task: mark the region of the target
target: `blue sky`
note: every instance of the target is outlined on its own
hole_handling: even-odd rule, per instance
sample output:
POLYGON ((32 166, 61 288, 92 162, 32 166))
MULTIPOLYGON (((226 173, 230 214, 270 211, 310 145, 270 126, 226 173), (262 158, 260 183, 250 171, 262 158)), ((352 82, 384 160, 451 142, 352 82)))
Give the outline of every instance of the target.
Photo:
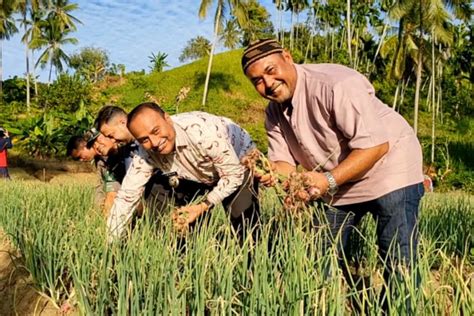
MULTIPOLYGON (((68 53, 72 53, 85 46, 92 46, 105 49, 109 54, 110 62, 125 64, 127 71, 144 69, 149 72, 149 61, 148 56, 159 51, 169 54, 167 61, 173 68, 180 65, 178 58, 188 40, 199 35, 212 39, 213 25, 213 9, 205 20, 200 20, 198 16, 200 0, 74 0, 80 7, 72 14, 84 23, 72 35, 79 40, 78 45, 65 46, 64 50, 68 53)), ((7 79, 15 75, 22 76, 25 72, 25 48, 20 40, 22 33, 16 35, 8 41, 3 41, 3 78, 7 79)), ((261 0, 260 3, 266 7, 270 14, 275 27, 278 25, 278 14, 271 0, 261 0)), ((41 81, 47 81, 47 70, 38 70, 41 81)), ((39 51, 35 56, 39 56, 39 51)))

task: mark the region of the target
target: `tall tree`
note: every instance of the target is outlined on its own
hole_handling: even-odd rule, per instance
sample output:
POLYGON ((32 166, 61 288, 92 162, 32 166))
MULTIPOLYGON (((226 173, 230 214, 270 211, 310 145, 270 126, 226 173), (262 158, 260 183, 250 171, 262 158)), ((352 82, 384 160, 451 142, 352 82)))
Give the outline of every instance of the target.
POLYGON ((284 30, 282 22, 283 20, 283 14, 286 2, 285 0, 273 0, 273 2, 275 5, 277 9, 278 13, 278 18, 279 24, 278 22, 277 38, 281 45, 284 47, 284 30))
POLYGON ((107 69, 109 65, 109 57, 106 51, 102 49, 93 47, 84 47, 78 52, 71 55, 69 63, 70 67, 76 70, 76 73, 88 81, 92 83, 102 80, 106 73, 107 69))
POLYGON ((49 10, 48 18, 57 21, 61 32, 65 31, 67 29, 74 31, 77 29, 76 24, 81 24, 82 22, 70 13, 78 8, 78 4, 74 3, 70 3, 69 0, 50 0, 46 3, 48 3, 48 12, 49 10))
POLYGON ((12 15, 17 9, 17 4, 18 6, 17 0, 3 0, 0 9, 0 95, 2 94, 3 70, 3 40, 9 40, 12 35, 18 31, 13 18, 12 15))
POLYGON ((242 45, 246 46, 252 41, 257 39, 273 37, 274 29, 273 25, 270 19, 270 15, 266 9, 255 0, 251 0, 243 5, 246 12, 247 18, 247 22, 241 29, 243 33, 242 40, 242 45))
MULTIPOLYGON (((41 34, 38 22, 39 13, 42 3, 40 0, 19 0, 19 10, 21 13, 21 25, 23 26, 24 32, 23 36, 21 40, 25 45, 26 76, 26 90, 27 108, 29 112, 30 106, 30 85, 32 77, 30 70, 30 45, 32 38, 41 34)), ((34 90, 37 92, 37 89, 34 90)), ((35 83, 35 87, 37 86, 35 83)))
MULTIPOLYGON (((290 41, 290 50, 293 50, 294 46, 295 36, 295 25, 293 19, 295 16, 296 18, 296 24, 298 24, 299 16, 299 14, 309 7, 309 3, 308 0, 287 0, 286 5, 286 10, 289 10, 291 13, 291 20, 290 41)), ((298 38, 298 34, 296 34, 296 39, 298 38)))
POLYGON ((151 61, 152 66, 150 66, 152 72, 162 72, 165 67, 169 67, 169 64, 165 61, 168 56, 168 54, 159 51, 157 54, 152 53, 149 57, 150 63, 151 61))
POLYGON ((77 39, 72 37, 68 37, 68 34, 76 30, 76 23, 82 23, 78 19, 71 15, 71 11, 76 10, 79 6, 74 3, 69 3, 69 0, 52 0, 46 2, 45 9, 47 13, 46 19, 41 25, 42 32, 40 37, 32 40, 31 48, 36 49, 40 49, 45 48, 36 62, 35 67, 39 65, 44 68, 48 62, 50 65, 48 81, 51 82, 52 69, 54 65, 56 72, 61 72, 64 68, 63 63, 69 64, 69 56, 62 50, 62 46, 66 44, 77 44, 77 39))
POLYGON ((36 68, 39 64, 43 69, 49 62, 49 71, 48 82, 51 82, 52 70, 54 65, 57 73, 62 72, 64 68, 64 64, 68 65, 70 60, 69 56, 64 51, 62 47, 67 44, 78 44, 77 38, 67 37, 70 32, 68 28, 61 31, 61 26, 60 22, 50 17, 48 17, 46 25, 42 33, 42 37, 33 41, 33 48, 40 48, 45 47, 44 51, 40 55, 35 65, 36 68))
POLYGON ((188 41, 186 46, 181 53, 179 57, 179 62, 183 62, 187 60, 193 60, 202 58, 210 56, 211 50, 211 44, 209 40, 202 36, 198 36, 193 38, 188 41))
MULTIPOLYGON (((202 106, 205 106, 207 98, 208 88, 213 58, 215 47, 217 43, 219 33, 219 29, 221 25, 223 17, 224 17, 227 10, 229 11, 230 15, 234 16, 241 27, 245 26, 247 19, 245 10, 243 5, 243 1, 239 0, 216 0, 216 9, 214 17, 214 37, 211 48, 211 53, 210 51, 208 66, 203 94, 202 102, 202 106)), ((199 16, 202 20, 206 17, 211 6, 215 2, 212 0, 201 0, 201 4, 199 10, 199 16)))
POLYGON ((224 25, 224 27, 220 32, 219 38, 225 47, 230 49, 234 49, 238 47, 241 40, 241 31, 238 26, 238 24, 234 17, 230 19, 227 19, 224 25))
POLYGON ((424 62, 429 63, 426 57, 430 55, 429 49, 430 43, 425 44, 427 38, 433 30, 437 39, 441 43, 450 43, 452 40, 452 35, 447 28, 450 21, 447 11, 448 8, 456 11, 465 12, 459 8, 461 1, 437 0, 398 0, 391 11, 391 17, 399 21, 399 26, 397 46, 393 58, 391 74, 397 79, 401 77, 409 51, 416 52, 416 59, 414 60, 416 67, 416 75, 413 126, 416 133, 418 130, 418 114, 423 67, 424 62))
MULTIPOLYGON (((31 74, 30 71, 30 60, 34 61, 34 50, 31 46, 33 41, 41 37, 42 33, 42 27, 45 23, 44 19, 46 14, 45 6, 43 1, 37 0, 24 0, 25 4, 26 14, 23 18, 23 22, 25 32, 21 40, 25 44, 27 57, 26 62, 27 68, 27 80, 34 79, 35 77, 35 67, 31 67, 31 74)), ((35 95, 39 94, 38 93, 38 87, 36 79, 34 83, 35 89, 35 95)))

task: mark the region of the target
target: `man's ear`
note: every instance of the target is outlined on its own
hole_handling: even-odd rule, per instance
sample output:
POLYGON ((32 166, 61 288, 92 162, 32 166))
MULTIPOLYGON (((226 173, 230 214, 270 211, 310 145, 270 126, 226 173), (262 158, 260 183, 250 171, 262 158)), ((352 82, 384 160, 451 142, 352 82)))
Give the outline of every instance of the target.
POLYGON ((173 122, 170 116, 171 115, 167 115, 169 114, 165 112, 163 115, 164 118, 166 122, 172 125, 173 125, 173 122))
POLYGON ((294 63, 293 60, 292 55, 286 50, 285 50, 281 53, 283 58, 286 62, 293 64, 294 63))

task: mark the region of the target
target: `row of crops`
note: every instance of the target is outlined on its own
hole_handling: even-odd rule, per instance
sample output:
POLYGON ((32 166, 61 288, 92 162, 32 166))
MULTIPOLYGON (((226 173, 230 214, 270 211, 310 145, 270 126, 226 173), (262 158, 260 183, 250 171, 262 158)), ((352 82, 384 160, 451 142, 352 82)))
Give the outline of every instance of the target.
POLYGON ((367 217, 351 239, 351 250, 346 262, 351 274, 345 277, 338 267, 335 247, 322 251, 325 228, 315 229, 312 224, 310 212, 297 218, 281 215, 281 207, 270 191, 262 199, 262 223, 259 240, 253 240, 252 233, 242 242, 234 235, 222 209, 215 209, 205 221, 186 237, 178 236, 173 230, 167 213, 139 218, 126 240, 108 245, 105 236, 105 222, 98 211, 93 208, 93 188, 89 185, 38 185, 25 182, 1 182, 0 226, 23 255, 23 261, 36 283, 37 288, 48 296, 59 306, 66 301, 74 303, 81 314, 88 315, 222 315, 343 315, 357 313, 380 314, 382 309, 380 293, 385 292, 390 315, 404 315, 408 304, 420 315, 472 315, 474 311, 474 201, 467 195, 427 195, 423 201, 420 223, 421 234, 418 270, 407 272, 387 290, 381 276, 383 268, 377 254, 374 220, 367 217), (416 286, 415 275, 421 276, 421 283, 416 286))

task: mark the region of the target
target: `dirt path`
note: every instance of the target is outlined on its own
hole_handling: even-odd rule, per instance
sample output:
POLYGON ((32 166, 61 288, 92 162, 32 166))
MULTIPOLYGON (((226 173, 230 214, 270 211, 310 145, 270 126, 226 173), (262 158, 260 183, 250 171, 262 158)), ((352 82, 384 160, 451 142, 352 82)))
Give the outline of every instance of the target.
POLYGON ((23 264, 21 256, 13 247, 1 229, 0 232, 0 315, 4 316, 13 315, 39 315, 43 316, 56 315, 60 315, 59 311, 49 300, 42 296, 34 289, 32 279, 28 272, 23 268, 23 264))

